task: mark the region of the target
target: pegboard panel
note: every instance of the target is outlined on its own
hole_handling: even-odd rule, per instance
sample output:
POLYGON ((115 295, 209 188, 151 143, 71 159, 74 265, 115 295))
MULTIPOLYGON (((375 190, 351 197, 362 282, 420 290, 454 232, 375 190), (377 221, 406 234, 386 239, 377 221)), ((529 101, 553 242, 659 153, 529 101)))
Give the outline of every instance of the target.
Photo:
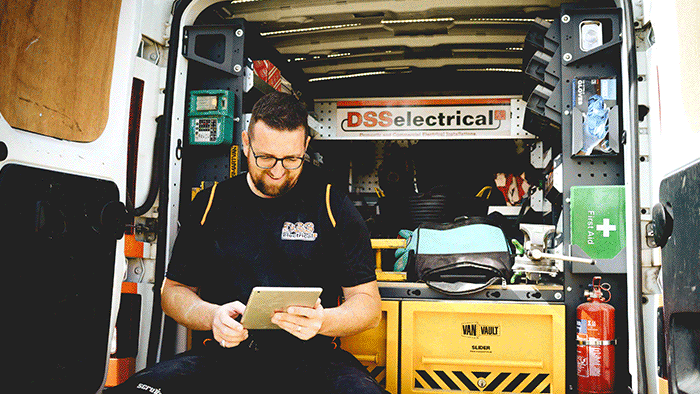
POLYGON ((359 176, 353 176, 352 191, 358 193, 373 193, 376 191, 375 188, 379 188, 378 172, 376 167, 372 174, 359 176))
MULTIPOLYGON (((564 254, 578 255, 573 249, 577 245, 571 245, 571 188, 577 186, 604 186, 625 184, 623 151, 624 133, 621 126, 619 109, 622 103, 620 36, 621 18, 620 9, 610 8, 592 9, 580 8, 570 5, 562 5, 560 19, 561 37, 559 57, 552 60, 561 63, 561 131, 562 135, 561 170, 563 181, 562 190, 564 201, 561 219, 564 254), (577 81, 590 81, 596 78, 600 80, 615 78, 616 86, 615 106, 611 106, 611 118, 614 110, 618 112, 615 119, 610 120, 608 139, 611 146, 618 144, 618 154, 597 154, 590 156, 583 155, 585 149, 580 149, 581 140, 577 138, 574 145, 574 134, 580 138, 582 126, 580 120, 582 104, 579 99, 586 100, 585 89, 581 92, 577 81), (582 27, 584 21, 599 21, 603 27, 602 45, 586 50, 582 50, 582 27)), ((567 313, 567 393, 576 393, 576 326, 575 321, 576 308, 582 301, 583 290, 590 283, 593 275, 600 275, 616 289, 611 303, 623 317, 626 312, 626 257, 624 252, 609 260, 598 259, 595 266, 565 262, 565 284, 567 291, 565 298, 567 313)), ((627 358, 621 356, 616 379, 619 387, 627 387, 627 358)), ((617 351, 621 354, 627 354, 628 347, 625 327, 617 327, 619 335, 617 351)), ((601 96, 608 101, 603 92, 601 84, 601 96)))
MULTIPOLYGON (((378 171, 381 164, 384 153, 383 145, 378 141, 374 141, 374 156, 372 159, 374 165, 370 173, 363 174, 359 174, 355 171, 353 171, 353 164, 351 161, 351 171, 352 176, 351 185, 351 191, 358 193, 375 193, 375 188, 379 188, 378 171)), ((366 158, 366 160, 370 160, 370 158, 366 158)))
POLYGON ((514 138, 533 138, 533 134, 530 133, 523 129, 523 127, 527 102, 523 100, 519 99, 511 99, 511 133, 514 138))
POLYGON ((337 107, 335 101, 316 101, 313 117, 318 121, 318 129, 314 131, 316 132, 315 138, 322 139, 331 139, 335 136, 336 120, 336 111, 337 107))
POLYGON ((610 158, 585 157, 571 159, 566 167, 568 174, 569 186, 615 185, 624 184, 624 174, 622 166, 618 165, 618 160, 610 160, 610 158))
MULTIPOLYGON (((574 142, 574 127, 581 127, 574 122, 576 91, 574 84, 578 78, 616 78, 617 106, 621 104, 621 75, 619 39, 616 34, 621 23, 618 9, 601 9, 597 10, 575 9, 563 7, 561 13, 561 50, 562 58, 553 60, 562 62, 562 161, 564 205, 563 214, 563 235, 565 244, 570 245, 570 207, 568 203, 571 187, 576 186, 592 186, 625 185, 623 152, 617 154, 590 156, 572 154, 574 142), (611 40, 600 47, 586 53, 582 52, 579 45, 579 24, 585 20, 601 20, 610 21, 611 40)), ((579 265, 572 266, 573 272, 608 272, 620 273, 624 272, 624 267, 620 268, 620 264, 607 264, 601 261, 598 265, 592 267, 579 265)), ((621 128, 618 133, 615 138, 624 134, 621 128)))
POLYGON ((229 178, 230 172, 230 166, 229 157, 222 154, 210 157, 201 158, 197 166, 195 174, 196 182, 221 182, 229 178))
POLYGON ((352 171, 352 178, 351 191, 358 193, 375 193, 377 188, 379 188, 379 176, 378 178, 379 169, 383 161, 385 149, 389 144, 394 143, 403 148, 406 148, 418 142, 418 140, 397 140, 393 141, 373 141, 375 154, 374 157, 374 166, 372 172, 367 174, 357 174, 352 171))

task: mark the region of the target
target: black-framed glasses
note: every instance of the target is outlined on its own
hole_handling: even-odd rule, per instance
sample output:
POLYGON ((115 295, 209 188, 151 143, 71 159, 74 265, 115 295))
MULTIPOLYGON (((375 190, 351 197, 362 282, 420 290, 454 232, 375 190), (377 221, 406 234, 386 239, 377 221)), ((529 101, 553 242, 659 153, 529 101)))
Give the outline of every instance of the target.
POLYGON ((263 155, 258 155, 253 151, 252 144, 248 144, 254 157, 256 165, 260 168, 265 169, 270 169, 277 165, 277 161, 281 162, 284 169, 291 170, 295 170, 300 168, 304 160, 304 156, 298 157, 294 156, 290 156, 282 158, 278 158, 273 156, 263 155))

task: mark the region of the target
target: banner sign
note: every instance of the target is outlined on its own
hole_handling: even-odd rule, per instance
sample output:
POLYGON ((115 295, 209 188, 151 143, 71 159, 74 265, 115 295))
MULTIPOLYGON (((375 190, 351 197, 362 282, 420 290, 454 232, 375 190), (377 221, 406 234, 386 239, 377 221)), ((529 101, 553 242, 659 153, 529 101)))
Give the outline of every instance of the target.
POLYGON ((510 98, 428 98, 414 99, 378 99, 342 100, 337 102, 336 115, 336 136, 348 138, 407 138, 433 138, 437 139, 497 137, 506 138, 511 137, 510 98))

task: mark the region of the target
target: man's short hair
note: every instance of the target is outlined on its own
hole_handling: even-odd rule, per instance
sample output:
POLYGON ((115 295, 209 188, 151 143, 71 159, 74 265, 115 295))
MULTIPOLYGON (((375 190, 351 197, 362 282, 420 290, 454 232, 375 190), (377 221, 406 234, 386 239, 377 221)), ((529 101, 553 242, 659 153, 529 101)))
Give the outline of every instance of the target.
POLYGON ((256 122, 260 120, 273 129, 284 131, 292 131, 303 125, 306 137, 310 135, 310 130, 308 124, 308 116, 305 104, 292 95, 275 91, 265 95, 254 104, 252 111, 252 116, 248 131, 249 135, 252 135, 253 128, 256 122))

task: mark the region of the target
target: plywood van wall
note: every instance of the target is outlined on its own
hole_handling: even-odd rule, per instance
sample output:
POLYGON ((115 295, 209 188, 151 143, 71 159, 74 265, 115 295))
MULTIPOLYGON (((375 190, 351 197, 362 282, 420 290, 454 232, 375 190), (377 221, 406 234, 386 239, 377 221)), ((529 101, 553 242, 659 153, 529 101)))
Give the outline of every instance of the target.
POLYGON ((93 141, 100 136, 105 127, 109 113, 109 100, 116 39, 121 0, 92 1, 88 0, 38 0, 25 2, 5 1, 0 3, 0 100, 0 112, 12 127, 57 138, 83 142, 93 141))

